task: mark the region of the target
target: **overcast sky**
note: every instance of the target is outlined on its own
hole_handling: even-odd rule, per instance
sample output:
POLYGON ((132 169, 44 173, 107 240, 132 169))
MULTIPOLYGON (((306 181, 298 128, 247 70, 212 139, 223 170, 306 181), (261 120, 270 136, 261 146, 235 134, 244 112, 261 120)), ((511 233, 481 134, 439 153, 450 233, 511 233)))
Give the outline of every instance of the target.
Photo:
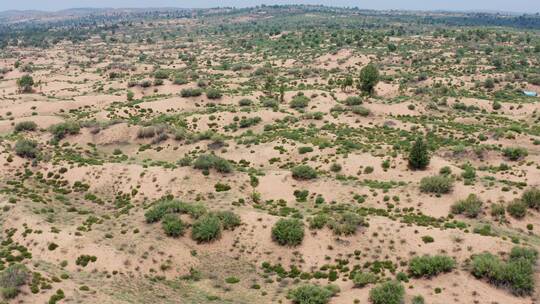
POLYGON ((337 6, 355 6, 367 9, 396 9, 419 10, 472 10, 493 11, 524 12, 535 13, 540 12, 540 0, 378 0, 376 1, 370 0, 257 0, 0 0, 0 11, 16 9, 21 10, 35 9, 36 10, 56 10, 79 7, 169 7, 198 8, 222 6, 232 6, 239 7, 252 6, 262 4, 323 4, 337 6))

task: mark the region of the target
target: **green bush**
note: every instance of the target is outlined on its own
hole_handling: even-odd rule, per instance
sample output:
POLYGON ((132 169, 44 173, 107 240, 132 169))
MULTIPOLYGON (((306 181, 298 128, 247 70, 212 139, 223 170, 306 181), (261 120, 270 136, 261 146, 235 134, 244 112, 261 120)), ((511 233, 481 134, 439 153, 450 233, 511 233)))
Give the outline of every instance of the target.
POLYGON ((32 92, 32 88, 34 84, 34 80, 33 80, 32 76, 28 75, 24 75, 20 78, 16 82, 20 92, 24 93, 28 93, 32 92))
POLYGON ((181 96, 184 97, 194 97, 201 96, 203 91, 201 89, 197 88, 186 88, 181 90, 181 96))
POLYGON ((301 180, 308 180, 317 178, 317 171, 311 167, 307 165, 300 165, 293 168, 292 169, 292 175, 294 179, 301 180))
POLYGON ((470 194, 465 200, 461 200, 455 203, 451 207, 451 212, 454 214, 462 214, 470 218, 475 218, 481 213, 482 209, 483 202, 474 194, 470 194))
POLYGON ((37 125, 35 122, 31 121, 23 121, 16 124, 14 129, 16 132, 29 131, 34 131, 37 129, 37 125))
POLYGON ((527 156, 528 154, 527 150, 523 148, 519 147, 508 147, 502 150, 503 154, 503 155, 512 161, 515 161, 527 156))
POLYGON ((54 140, 58 141, 62 139, 67 135, 71 135, 78 134, 80 131, 80 125, 76 122, 70 121, 65 122, 61 123, 51 126, 49 130, 53 134, 54 140))
POLYGON ((502 288, 508 288, 514 295, 521 296, 531 295, 535 289, 534 272, 534 266, 536 262, 538 254, 536 250, 527 248, 515 247, 511 251, 509 260, 505 262, 498 257, 490 253, 484 253, 472 256, 471 273, 476 277, 486 279, 489 283, 502 288))
POLYGON ((388 281, 377 286, 370 290, 369 296, 369 300, 374 304, 400 304, 404 303, 405 289, 401 283, 397 281, 388 281))
POLYGON ((345 212, 343 213, 337 214, 330 220, 328 224, 330 228, 337 235, 350 235, 354 234, 357 230, 359 226, 363 224, 363 218, 359 215, 355 213, 351 212, 345 212))
POLYGON ((432 256, 425 255, 420 257, 414 257, 409 263, 409 271, 413 277, 432 277, 442 273, 450 272, 454 268, 456 263, 453 259, 447 256, 440 255, 432 256))
POLYGON ((364 287, 370 284, 375 284, 378 280, 378 276, 370 272, 358 272, 353 276, 352 280, 356 288, 357 287, 364 287))
POLYGON ((163 216, 162 220, 162 224, 163 230, 164 230, 166 235, 173 237, 177 237, 183 235, 185 231, 185 226, 181 219, 177 216, 173 214, 167 214, 163 216))
POLYGON ((302 94, 298 94, 290 101, 289 105, 291 108, 298 109, 302 109, 307 107, 310 101, 308 97, 302 94))
POLYGON ((249 106, 253 105, 253 101, 247 98, 244 98, 240 100, 238 104, 240 105, 238 106, 249 106))
POLYGON ((373 94, 375 87, 379 81, 379 72, 376 66, 372 64, 367 65, 361 69, 360 73, 359 84, 359 88, 364 92, 368 94, 373 94))
POLYGON ((193 218, 197 219, 203 215, 207 212, 206 208, 202 205, 190 204, 176 200, 168 199, 159 201, 153 206, 145 212, 146 223, 153 223, 158 222, 167 214, 173 213, 188 214, 193 218))
POLYGON ((415 170, 423 170, 428 166, 430 161, 430 157, 428 152, 427 147, 422 138, 418 138, 413 145, 409 153, 408 160, 409 167, 415 170))
POLYGON ((521 219, 525 217, 527 213, 527 206, 525 203, 518 199, 516 199, 507 205, 507 212, 513 217, 517 219, 521 219))
POLYGON ((452 190, 453 181, 450 177, 438 175, 438 176, 425 177, 421 179, 420 184, 420 189, 422 192, 429 193, 443 194, 448 193, 452 190))
POLYGON ((0 288, 2 295, 5 299, 11 299, 17 296, 19 292, 18 287, 24 285, 28 279, 29 275, 29 272, 25 265, 19 264, 12 264, 0 273, 0 288))
POLYGON ((274 241, 283 246, 296 246, 302 243, 304 236, 304 225, 302 221, 298 219, 279 219, 274 225, 272 229, 272 237, 274 241))
POLYGON ((372 112, 368 109, 362 106, 353 106, 352 108, 351 106, 351 111, 355 114, 359 115, 363 117, 366 117, 370 115, 371 113, 372 112))
POLYGON ((351 97, 347 97, 344 101, 344 105, 345 104, 349 106, 357 106, 362 104, 363 103, 363 99, 361 97, 357 96, 349 96, 351 97))
POLYGON ((233 171, 233 168, 229 161, 226 160, 213 154, 201 154, 195 161, 193 165, 195 169, 206 170, 213 168, 217 171, 223 173, 229 173, 233 171))
POLYGON ((218 218, 220 219, 222 226, 224 230, 233 230, 237 227, 241 225, 241 219, 238 215, 231 211, 220 211, 215 213, 218 218))
POLYGON ((39 144, 35 141, 26 139, 21 139, 16 142, 15 147, 15 152, 18 156, 28 158, 36 158, 39 152, 38 145, 39 144))
POLYGON ((324 287, 316 285, 311 284, 307 285, 301 286, 288 292, 288 297, 296 304, 325 304, 329 302, 330 298, 339 292, 335 287, 329 287, 331 286, 324 287))
POLYGON ((219 89, 213 88, 209 88, 206 93, 207 98, 210 99, 219 99, 221 98, 223 94, 222 93, 219 89))
POLYGON ((200 243, 212 241, 218 239, 221 235, 221 224, 220 220, 216 215, 212 214, 208 214, 203 216, 198 219, 193 223, 192 232, 192 239, 200 243))
POLYGON ((529 208, 532 208, 540 211, 540 189, 536 188, 530 188, 523 193, 521 199, 529 208))

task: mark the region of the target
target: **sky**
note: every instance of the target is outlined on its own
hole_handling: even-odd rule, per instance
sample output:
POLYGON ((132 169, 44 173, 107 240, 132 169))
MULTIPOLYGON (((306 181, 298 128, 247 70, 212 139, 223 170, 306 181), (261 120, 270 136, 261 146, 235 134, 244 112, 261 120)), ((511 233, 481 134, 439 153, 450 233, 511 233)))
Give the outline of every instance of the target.
POLYGON ((521 12, 540 13, 540 0, 376 0, 303 0, 14 0, 0 0, 0 11, 9 10, 43 10, 52 11, 70 8, 91 7, 112 7, 116 8, 153 7, 208 8, 206 7, 226 6, 243 7, 264 4, 321 4, 335 6, 342 6, 357 7, 365 9, 390 9, 423 10, 487 11, 521 12))

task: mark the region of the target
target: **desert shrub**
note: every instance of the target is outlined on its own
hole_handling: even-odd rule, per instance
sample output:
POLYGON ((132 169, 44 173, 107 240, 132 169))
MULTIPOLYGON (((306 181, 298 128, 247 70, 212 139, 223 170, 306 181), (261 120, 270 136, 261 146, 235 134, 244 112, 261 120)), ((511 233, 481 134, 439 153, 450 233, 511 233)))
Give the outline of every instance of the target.
POLYGON ((169 72, 165 71, 167 70, 163 70, 159 69, 161 70, 156 70, 154 73, 154 78, 157 79, 162 79, 160 80, 167 79, 169 76, 169 72))
POLYGON ((37 125, 35 122, 31 121, 23 121, 16 124, 14 129, 16 132, 29 131, 34 131, 37 129, 37 125))
POLYGON ((184 88, 186 89, 182 89, 180 94, 181 94, 182 97, 194 97, 201 96, 203 91, 201 89, 195 88, 184 88))
POLYGON ((298 180, 308 180, 317 178, 317 171, 311 167, 307 165, 300 165, 293 168, 291 169, 293 178, 297 179, 298 180))
POLYGON ((150 126, 142 127, 138 130, 137 135, 138 138, 152 138, 165 132, 166 127, 161 125, 156 125, 158 126, 150 126))
POLYGON ((184 76, 178 75, 174 78, 173 83, 173 84, 178 85, 183 85, 189 83, 189 80, 184 76))
POLYGON ((39 144, 35 141, 26 139, 21 139, 16 142, 15 147, 15 152, 18 156, 28 158, 36 158, 39 152, 38 145, 39 144))
POLYGON ((359 215, 355 213, 349 212, 345 212, 340 214, 336 214, 328 223, 329 226, 336 235, 349 235, 354 234, 357 230, 359 226, 363 224, 363 218, 359 215))
POLYGON ((304 147, 299 147, 298 150, 299 154, 305 154, 311 152, 313 152, 314 151, 312 147, 308 146, 302 146, 304 147))
POLYGON ((325 304, 329 302, 330 298, 340 291, 334 287, 324 287, 316 285, 310 284, 293 289, 288 292, 288 297, 296 304, 325 304))
POLYGON ((536 188, 531 188, 522 193, 521 200, 530 208, 537 209, 535 210, 540 210, 540 189, 536 188))
POLYGON ((128 101, 132 101, 133 100, 135 95, 133 91, 128 91, 126 95, 126 97, 128 101))
POLYGON ((20 78, 16 82, 20 92, 24 93, 28 93, 32 92, 32 88, 34 84, 34 80, 33 80, 32 76, 28 75, 24 75, 20 78))
POLYGON ((471 272, 475 277, 485 279, 490 283, 496 286, 509 289, 514 294, 520 296, 531 295, 535 288, 534 275, 534 266, 538 255, 536 250, 532 249, 518 247, 514 247, 511 252, 508 262, 503 261, 498 257, 490 253, 484 253, 472 256, 471 272))
POLYGON ((289 105, 291 108, 298 109, 302 109, 307 107, 310 101, 308 97, 302 94, 298 94, 290 101, 289 105))
POLYGON ((355 274, 354 275, 352 279, 352 280, 356 288, 357 287, 364 287, 370 284, 375 284, 378 280, 378 276, 370 272, 359 272, 355 274))
POLYGON ((181 219, 177 216, 173 214, 167 214, 163 216, 162 221, 162 227, 165 232, 165 234, 172 237, 176 237, 181 236, 184 234, 185 230, 185 226, 181 219))
POLYGON ((238 215, 231 211, 220 211, 215 213, 218 218, 220 219, 222 226, 224 230, 233 230, 237 227, 241 225, 241 219, 238 215))
POLYGON ((351 111, 355 114, 359 115, 363 117, 366 117, 370 115, 371 113, 372 112, 368 109, 362 106, 353 106, 352 108, 351 106, 351 111))
POLYGON ((451 212, 454 214, 462 214, 470 218, 475 218, 481 213, 482 209, 483 202, 474 194, 470 194, 465 200, 461 200, 455 203, 451 207, 451 212))
POLYGON ((514 161, 515 161, 527 156, 528 154, 527 150, 523 148, 519 147, 508 147, 502 150, 504 156, 508 158, 509 160, 514 161))
POLYGON ((219 89, 213 88, 209 88, 206 93, 207 98, 210 99, 219 99, 221 98, 223 94, 222 93, 219 89))
POLYGON ((253 105, 253 101, 247 98, 244 98, 239 101, 239 106, 249 106, 253 105))
POLYGON ((424 299, 421 295, 416 295, 418 296, 414 296, 411 301, 411 304, 425 304, 425 300, 424 299))
POLYGON ((231 186, 227 184, 224 184, 219 182, 215 184, 214 187, 217 193, 218 192, 225 192, 230 190, 231 188, 231 186))
POLYGON ((17 296, 19 292, 19 287, 26 283, 29 276, 29 272, 27 268, 22 264, 12 264, 0 273, 0 290, 3 298, 7 299, 11 299, 17 296))
POLYGON ((279 106, 279 101, 276 100, 272 98, 266 98, 262 100, 262 106, 266 108, 272 108, 277 109, 279 106))
POLYGON ((79 266, 85 267, 91 262, 96 262, 97 258, 98 257, 94 256, 83 254, 84 255, 80 255, 76 260, 75 264, 79 266))
POLYGON ((176 200, 160 200, 153 206, 145 212, 146 223, 154 223, 159 221, 167 214, 173 213, 188 214, 193 218, 198 218, 207 213, 206 208, 202 205, 194 204, 190 204, 176 200))
POLYGON ((304 236, 304 225, 302 221, 298 219, 279 219, 274 225, 272 229, 272 237, 274 241, 283 246, 296 246, 302 243, 304 236))
POLYGON ((401 283, 397 281, 388 281, 377 286, 370 290, 369 296, 369 300, 374 304, 400 304, 404 303, 405 289, 401 283))
POLYGON ((409 167, 415 170, 420 170, 424 169, 428 166, 430 161, 430 157, 428 152, 427 147, 422 138, 418 138, 413 145, 409 153, 408 160, 409 167))
POLYGON ((220 220, 216 215, 212 214, 208 214, 203 216, 198 219, 193 223, 192 232, 192 239, 200 243, 212 241, 218 239, 221 235, 221 224, 220 220))
POLYGON ((453 184, 453 180, 449 177, 440 175, 436 175, 438 176, 425 177, 421 179, 420 184, 420 189, 422 192, 431 193, 442 194, 449 193, 452 189, 453 184))
POLYGON ((329 217, 327 214, 322 213, 314 216, 309 219, 309 228, 312 229, 322 229, 328 223, 330 218, 329 217))
POLYGON ((432 277, 442 273, 450 272, 455 266, 455 262, 451 257, 441 255, 431 256, 427 256, 415 257, 409 262, 409 271, 413 277, 432 277))
POLYGON ((224 173, 229 173, 233 171, 233 168, 229 161, 226 160, 213 154, 201 154, 195 161, 193 165, 195 169, 208 170, 212 168, 219 172, 224 173))
POLYGON ((358 96, 349 96, 351 97, 347 97, 344 101, 344 105, 345 104, 349 106, 354 106, 361 105, 363 102, 362 98, 358 96))
POLYGON ((364 67, 360 70, 359 86, 362 91, 366 93, 371 94, 374 92, 375 87, 379 81, 379 72, 376 66, 372 64, 369 64, 364 67))
POLYGON ((67 121, 62 123, 56 124, 50 127, 49 131, 53 134, 54 140, 58 141, 62 139, 67 135, 71 135, 78 134, 80 131, 80 127, 79 123, 72 121, 67 121))
POLYGON ((527 210, 527 206, 525 203, 518 199, 515 200, 508 204, 506 209, 509 214, 513 217, 517 219, 521 219, 526 216, 527 210))

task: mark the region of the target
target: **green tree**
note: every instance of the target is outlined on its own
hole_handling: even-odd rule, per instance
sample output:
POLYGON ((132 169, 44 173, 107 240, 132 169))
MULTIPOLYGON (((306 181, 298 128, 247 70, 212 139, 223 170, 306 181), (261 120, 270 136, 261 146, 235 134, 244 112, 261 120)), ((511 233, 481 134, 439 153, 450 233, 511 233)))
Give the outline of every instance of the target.
POLYGON ((26 74, 17 80, 17 86, 18 86, 20 91, 24 93, 28 93, 32 92, 32 88, 34 84, 34 81, 31 75, 26 74))
POLYGON ((361 69, 360 73, 359 84, 359 88, 366 93, 370 95, 374 93, 374 89, 377 84, 379 81, 379 72, 376 66, 372 64, 368 64, 368 65, 361 69))
POLYGON ((430 157, 428 152, 427 147, 422 138, 418 138, 415 142, 409 154, 408 161, 410 168, 414 169, 418 169, 420 170, 424 169, 428 166, 430 161, 430 157))

